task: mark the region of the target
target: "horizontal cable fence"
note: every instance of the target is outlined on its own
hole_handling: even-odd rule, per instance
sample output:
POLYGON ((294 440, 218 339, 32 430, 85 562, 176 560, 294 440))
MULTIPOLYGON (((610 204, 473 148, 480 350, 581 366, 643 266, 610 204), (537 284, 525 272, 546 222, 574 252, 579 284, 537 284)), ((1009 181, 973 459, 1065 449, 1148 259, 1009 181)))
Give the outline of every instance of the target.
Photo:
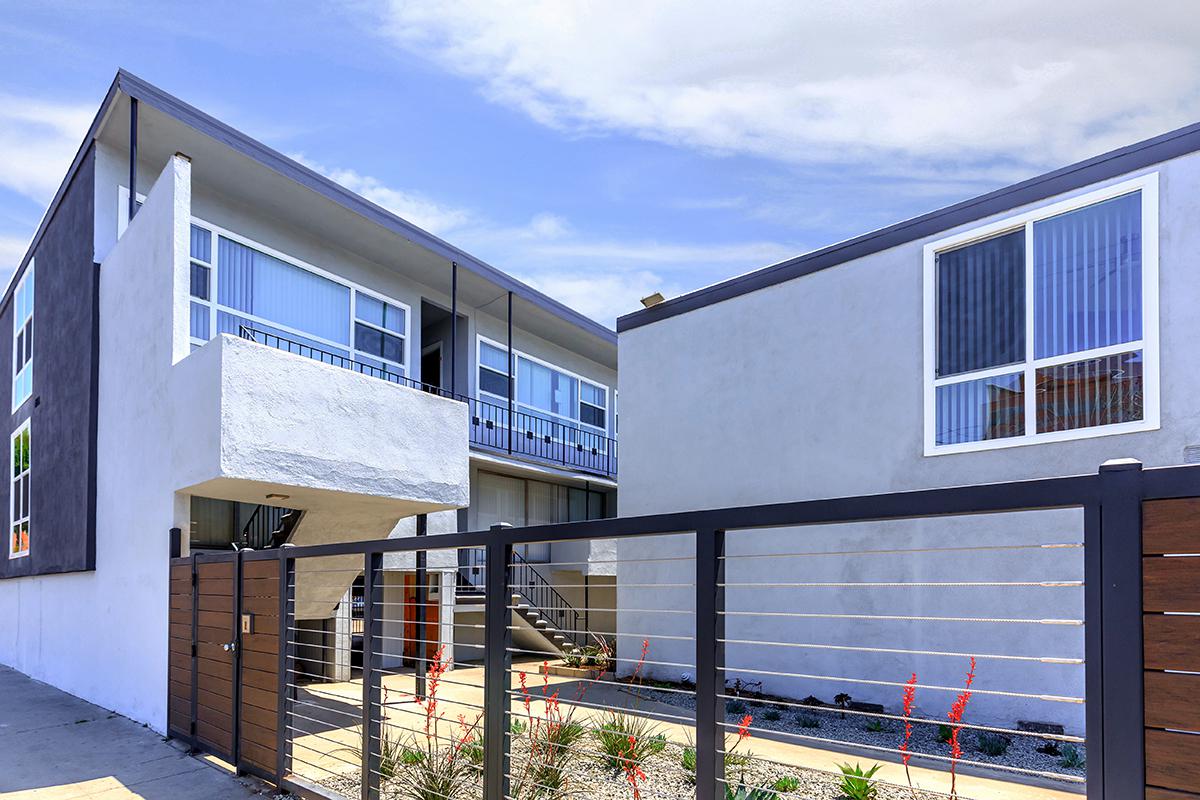
POLYGON ((1122 549, 1140 541, 1137 506, 1145 497, 1200 495, 1200 471, 1132 473, 1116 468, 1092 476, 530 527, 429 535, 421 518, 415 536, 237 554, 244 564, 275 560, 280 566, 280 738, 277 783, 306 797, 552 800, 556 798, 834 798, 874 787, 881 797, 1087 796, 1100 798, 1141 752, 1120 719, 1142 709, 1105 678, 1127 671, 1141 638, 1120 613, 1132 601, 1122 549))

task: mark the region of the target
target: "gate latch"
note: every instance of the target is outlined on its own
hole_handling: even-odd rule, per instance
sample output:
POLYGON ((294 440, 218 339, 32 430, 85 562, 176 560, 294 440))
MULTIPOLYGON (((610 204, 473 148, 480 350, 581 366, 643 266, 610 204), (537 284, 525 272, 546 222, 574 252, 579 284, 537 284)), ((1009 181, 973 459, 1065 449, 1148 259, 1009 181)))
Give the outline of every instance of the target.
POLYGON ((236 652, 237 648, 237 644, 236 641, 227 643, 221 645, 222 649, 227 652, 236 652))

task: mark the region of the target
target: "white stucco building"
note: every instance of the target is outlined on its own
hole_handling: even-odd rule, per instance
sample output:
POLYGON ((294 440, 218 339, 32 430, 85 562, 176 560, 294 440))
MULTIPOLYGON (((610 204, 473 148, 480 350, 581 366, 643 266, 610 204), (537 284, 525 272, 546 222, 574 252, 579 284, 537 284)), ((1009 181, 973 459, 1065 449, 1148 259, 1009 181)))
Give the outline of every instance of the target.
MULTIPOLYGON (((11 521, 0 558, 0 662, 164 731, 166 723, 169 529, 181 529, 184 550, 263 548, 413 535, 418 515, 427 515, 429 533, 602 517, 616 512, 616 334, 125 71, 114 81, 0 308, 0 350, 12 353, 12 380, 1 382, 11 401, 10 438, 18 470, 1 488, 11 521)), ((349 677, 355 649, 348 631, 361 559, 343 573, 298 572, 297 622, 312 644, 338 650, 329 677, 349 677)), ((430 587, 441 623, 433 627, 441 644, 455 644, 454 616, 475 614, 471 553, 429 555, 430 587)), ((388 600, 401 608, 413 563, 390 557, 388 600)), ((612 594, 614 578, 575 563, 570 583, 612 594)), ((531 548, 520 554, 532 563, 550 562, 550 548, 531 548)), ((587 562, 587 553, 571 548, 556 561, 587 562)))

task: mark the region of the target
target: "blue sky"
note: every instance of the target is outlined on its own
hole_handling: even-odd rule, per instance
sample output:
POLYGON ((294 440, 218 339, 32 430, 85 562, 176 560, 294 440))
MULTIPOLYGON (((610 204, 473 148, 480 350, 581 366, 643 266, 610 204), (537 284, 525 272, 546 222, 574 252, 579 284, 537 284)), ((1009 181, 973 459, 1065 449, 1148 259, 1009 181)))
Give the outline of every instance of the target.
POLYGON ((652 291, 678 294, 1200 119, 1200 17, 1187 2, 1140 6, 1135 20, 1122 2, 1009 2, 992 9, 924 2, 855 4, 854 11, 787 2, 503 2, 497 1, 302 3, 0 3, 0 271, 18 261, 116 69, 122 66, 607 324, 652 291))

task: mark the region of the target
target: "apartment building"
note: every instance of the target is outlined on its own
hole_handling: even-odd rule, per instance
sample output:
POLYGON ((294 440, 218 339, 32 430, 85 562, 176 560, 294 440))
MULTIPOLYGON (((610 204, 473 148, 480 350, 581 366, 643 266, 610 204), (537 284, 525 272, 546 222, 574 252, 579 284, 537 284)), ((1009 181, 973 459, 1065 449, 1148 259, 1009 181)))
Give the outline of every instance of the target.
MULTIPOLYGON (((1200 375, 1195 368, 1200 317, 1200 228, 1194 223, 1200 199, 1200 124, 1134 144, 973 199, 666 301, 618 320, 625 465, 622 515, 870 494, 1089 473, 1109 459, 1132 457, 1151 467, 1193 462, 1200 453, 1200 375)), ((1029 514, 787 529, 726 538, 744 559, 775 552, 789 557, 738 561, 774 587, 726 597, 741 616, 729 618, 728 678, 761 682, 768 693, 830 700, 839 691, 897 710, 903 682, 918 671, 923 685, 961 686, 969 654, 995 654, 980 666, 976 689, 1013 692, 972 697, 974 719, 1048 720, 1078 731, 1083 725, 1082 703, 1045 703, 1044 696, 1083 696, 1082 512, 1062 509, 1029 514), (783 609, 787 613, 755 618, 755 608, 783 609)), ((632 564, 620 574, 619 630, 687 634, 635 609, 651 607, 637 585, 684 581, 681 569, 663 562, 632 564)), ((665 641, 657 657, 664 662, 686 660, 665 641)), ((633 543, 622 545, 622 559, 639 557, 633 543)))
MULTIPOLYGON (((0 564, 0 662, 163 730, 167 700, 168 572, 172 528, 183 552, 304 545, 602 517, 615 513, 617 480, 616 333, 127 72, 119 71, 0 305, 0 346, 12 356, 8 429, 15 470, 0 492, 11 513, 0 564)), ((295 614, 314 647, 337 653, 324 667, 348 678, 354 655, 355 563, 305 577, 313 588, 295 614)), ((449 561, 431 553, 425 570, 433 644, 455 645, 454 615, 474 615, 480 571, 469 553, 449 561)), ((571 574, 566 582, 611 595, 615 577, 589 571, 587 550, 529 546, 521 552, 529 582, 554 580, 552 561, 571 574)), ((537 647, 563 648, 568 642, 526 619, 522 623, 537 647)), ((403 605, 416 571, 401 586, 388 586, 389 599, 403 605)), ((574 599, 558 595, 547 615, 569 609, 574 599)), ((413 654, 397 648, 397 664, 413 654)))

